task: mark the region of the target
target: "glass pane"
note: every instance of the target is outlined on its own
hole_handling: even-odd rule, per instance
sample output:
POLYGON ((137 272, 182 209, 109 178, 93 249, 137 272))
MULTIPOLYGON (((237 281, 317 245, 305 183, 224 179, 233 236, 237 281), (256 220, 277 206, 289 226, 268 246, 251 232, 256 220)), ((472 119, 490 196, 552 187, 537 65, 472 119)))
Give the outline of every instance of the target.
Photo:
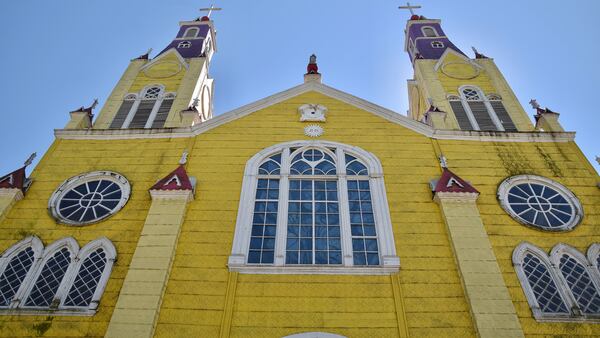
POLYGON ((534 255, 528 253, 525 256, 522 264, 523 270, 542 312, 547 313, 569 313, 567 307, 559 293, 556 285, 544 263, 534 255))
POLYGON ((277 214, 278 209, 279 183, 279 179, 258 179, 256 197, 253 216, 249 254, 248 255, 248 263, 263 264, 269 264, 273 263, 274 255, 274 246, 276 234, 277 214))
POLYGON ((551 187, 535 183, 524 183, 512 187, 508 192, 507 200, 510 207, 516 216, 527 223, 547 230, 558 229, 565 226, 571 219, 574 215, 574 211, 572 207, 560 193, 551 187))
POLYGON ((565 254, 560 258, 560 270, 564 277, 574 297, 580 308, 584 313, 593 314, 600 314, 600 296, 597 291, 585 266, 569 255, 565 254))
POLYGON ((26 306, 45 307, 49 307, 53 300, 55 295, 68 267, 71 262, 70 253, 67 248, 63 248, 58 251, 49 259, 48 259, 36 281, 25 304, 26 306))
POLYGON ((348 180, 348 186, 349 200, 350 220, 354 258, 354 265, 379 265, 379 255, 374 217, 372 210, 372 205, 369 182, 368 180, 348 180))
POLYGON ((32 265, 34 260, 34 251, 30 246, 21 251, 11 259, 0 277, 0 306, 8 306, 21 285, 32 265))

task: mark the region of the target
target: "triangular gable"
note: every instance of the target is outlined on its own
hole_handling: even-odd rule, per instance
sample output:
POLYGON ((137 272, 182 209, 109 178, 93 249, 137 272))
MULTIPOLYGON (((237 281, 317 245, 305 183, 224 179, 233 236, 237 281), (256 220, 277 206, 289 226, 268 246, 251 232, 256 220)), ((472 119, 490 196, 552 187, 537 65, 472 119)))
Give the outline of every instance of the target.
POLYGON ((478 194, 479 192, 466 181, 462 179, 447 168, 443 168, 443 172, 442 175, 435 185, 434 193, 443 192, 469 193, 474 193, 478 194))
POLYGON ((444 64, 445 59, 450 55, 456 56, 464 61, 469 64, 479 69, 479 70, 483 70, 483 67, 469 58, 462 54, 450 48, 447 48, 436 63, 434 67, 434 71, 438 71, 440 67, 444 64))
POLYGON ((0 188, 15 189, 19 189, 25 191, 27 182, 25 170, 26 166, 24 166, 4 176, 0 177, 0 188))
POLYGON ((154 185, 149 190, 193 190, 193 185, 183 165, 180 166, 160 180, 154 185))
POLYGON ((140 69, 142 71, 150 67, 155 63, 168 57, 168 56, 173 54, 176 57, 177 61, 187 69, 190 68, 188 64, 182 56, 176 49, 177 48, 170 48, 169 50, 161 52, 158 56, 154 58, 140 69))
POLYGON ((416 132, 429 136, 433 135, 433 129, 429 126, 425 124, 411 119, 405 116, 355 96, 318 82, 308 82, 297 86, 243 106, 215 117, 192 127, 192 134, 197 135, 219 126, 246 116, 299 95, 313 91, 348 104, 397 124, 401 125, 416 132))

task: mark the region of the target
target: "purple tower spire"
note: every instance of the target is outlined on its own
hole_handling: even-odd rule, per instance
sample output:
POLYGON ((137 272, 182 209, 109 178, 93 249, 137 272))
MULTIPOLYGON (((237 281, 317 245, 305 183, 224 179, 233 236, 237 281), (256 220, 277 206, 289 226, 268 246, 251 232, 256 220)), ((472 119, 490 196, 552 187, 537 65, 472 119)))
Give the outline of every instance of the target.
POLYGON ((422 16, 416 15, 412 15, 408 21, 405 30, 405 48, 412 62, 416 59, 439 59, 448 48, 452 49, 461 54, 466 56, 462 51, 451 42, 445 34, 441 27, 441 20, 437 19, 428 19, 422 16))
POLYGON ((192 21, 186 21, 180 22, 180 28, 174 40, 164 49, 157 55, 160 55, 173 48, 177 50, 183 58, 206 57, 211 48, 215 48, 214 43, 215 33, 213 23, 209 17, 205 16, 192 21))

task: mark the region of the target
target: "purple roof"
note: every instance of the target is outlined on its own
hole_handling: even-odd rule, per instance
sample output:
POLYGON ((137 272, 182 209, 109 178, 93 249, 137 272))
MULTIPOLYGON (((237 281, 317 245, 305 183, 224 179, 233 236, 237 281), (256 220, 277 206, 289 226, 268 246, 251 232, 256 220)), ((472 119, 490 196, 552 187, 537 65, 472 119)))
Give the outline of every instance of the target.
MULTIPOLYGON (((463 52, 448 39, 442 29, 440 23, 435 21, 429 21, 421 23, 417 21, 411 24, 408 29, 408 33, 406 38, 412 40, 415 44, 416 53, 419 53, 421 59, 439 59, 448 48, 452 49, 461 54, 466 56, 463 52), (428 37, 424 35, 422 28, 425 27, 429 27, 433 29, 437 35, 428 37), (442 47, 434 48, 431 42, 438 42, 442 44, 442 47)), ((413 59, 409 51, 409 55, 412 63, 413 59)))
POLYGON ((209 33, 210 29, 209 25, 200 21, 182 25, 176 37, 176 40, 174 40, 160 52, 157 56, 162 54, 168 50, 174 48, 181 54, 183 58, 189 58, 198 57, 202 56, 202 49, 204 41, 209 33), (191 27, 195 27, 199 29, 199 31, 196 37, 183 39, 183 34, 184 36, 186 30, 191 27), (180 43, 185 42, 189 43, 189 47, 180 47, 180 43))

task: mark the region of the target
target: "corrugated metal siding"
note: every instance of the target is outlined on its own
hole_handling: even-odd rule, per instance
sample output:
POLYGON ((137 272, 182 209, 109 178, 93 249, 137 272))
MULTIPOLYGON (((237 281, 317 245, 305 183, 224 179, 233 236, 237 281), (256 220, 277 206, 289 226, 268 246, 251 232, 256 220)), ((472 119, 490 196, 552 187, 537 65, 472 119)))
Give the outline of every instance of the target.
POLYGON ((496 114, 502 123, 503 127, 504 127, 505 131, 517 131, 517 129, 501 101, 490 101, 490 103, 496 114))
POLYGON ((142 100, 133 118, 133 119, 128 127, 131 128, 144 128, 150 114, 157 100, 142 100))
POLYGON ((498 130, 492 119, 484 103, 480 101, 469 101, 468 104, 480 129, 485 131, 486 130, 491 131, 498 130))
POLYGON ((125 101, 124 100, 120 107, 109 128, 112 129, 118 129, 122 127, 123 123, 127 116, 132 106, 135 101, 129 100, 125 101))
POLYGON ((468 118, 465 110, 463 106, 461 101, 449 101, 450 104, 453 110, 455 116, 459 124, 461 130, 472 130, 474 129, 471 124, 468 118))
POLYGON ((163 101, 152 124, 151 128, 161 128, 163 127, 168 115, 174 100, 173 99, 169 99, 163 101))

